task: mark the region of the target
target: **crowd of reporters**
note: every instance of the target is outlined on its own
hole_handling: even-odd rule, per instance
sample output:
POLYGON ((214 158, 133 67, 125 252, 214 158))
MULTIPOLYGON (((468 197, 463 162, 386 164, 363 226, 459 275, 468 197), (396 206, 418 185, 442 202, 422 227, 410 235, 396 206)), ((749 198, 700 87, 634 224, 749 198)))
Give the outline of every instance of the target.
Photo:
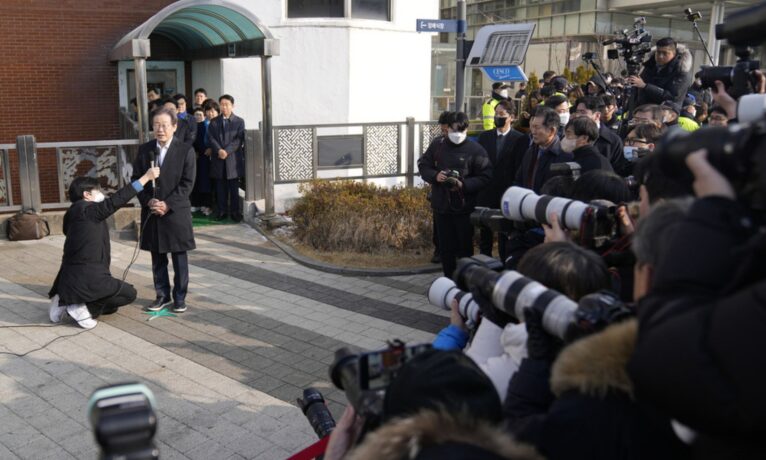
MULTIPOLYGON (((542 90, 525 93, 518 111, 504 84, 494 85, 491 109, 482 115, 493 124, 473 140, 467 138, 468 118, 464 113, 444 113, 439 121, 444 134, 433 141, 418 163, 421 176, 430 185, 435 235, 444 274, 429 291, 431 302, 450 310, 450 323, 437 335, 432 348, 405 361, 385 390, 377 422, 360 430, 361 404, 350 406, 333 432, 325 458, 397 459, 401 458, 610 459, 761 458, 760 437, 766 433, 766 399, 760 389, 766 378, 766 363, 760 350, 766 321, 761 256, 766 251, 759 212, 762 202, 742 198, 756 188, 764 195, 766 185, 757 181, 746 183, 726 173, 729 160, 713 148, 683 150, 679 145, 693 145, 680 131, 719 129, 737 123, 736 102, 721 81, 708 91, 692 80, 688 51, 669 38, 661 39, 640 74, 623 79, 597 75, 582 87, 572 87, 562 76, 546 73, 542 90), (478 225, 480 256, 474 257, 474 225, 478 225), (621 88, 632 86, 630 106, 621 88)), ((761 167, 766 149, 766 133, 762 125, 745 151, 736 152, 739 163, 761 167)), ((766 93, 764 76, 756 71, 756 93, 766 93)))

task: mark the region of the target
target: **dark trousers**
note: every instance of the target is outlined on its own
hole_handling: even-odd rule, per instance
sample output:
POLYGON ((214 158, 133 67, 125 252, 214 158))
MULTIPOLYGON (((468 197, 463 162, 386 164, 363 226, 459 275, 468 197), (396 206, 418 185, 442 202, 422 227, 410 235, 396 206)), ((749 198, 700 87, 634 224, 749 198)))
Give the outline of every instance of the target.
POLYGON ((469 257, 473 255, 473 227, 470 222, 470 214, 448 214, 434 213, 434 217, 436 221, 443 272, 446 277, 452 278, 455 270, 458 258, 469 257))
POLYGON ((116 312, 119 307, 133 303, 137 296, 137 291, 131 284, 123 282, 117 293, 111 296, 91 302, 87 302, 87 307, 92 317, 95 318, 102 314, 111 314, 116 312))
POLYGON ((232 179, 222 179, 216 180, 216 191, 217 197, 218 215, 222 215, 227 214, 231 216, 236 216, 240 215, 239 191, 239 181, 237 177, 232 179))
POLYGON ((437 227, 435 213, 432 212, 432 240, 434 247, 434 254, 437 255, 439 254, 439 244, 437 227))
MULTIPOLYGON (((480 227, 480 240, 479 245, 480 253, 487 256, 492 257, 492 252, 494 240, 494 232, 485 227, 480 227)), ((498 241, 498 258, 503 262, 505 258, 507 235, 503 233, 498 233, 497 239, 498 241)))
MULTIPOLYGON (((172 298, 176 304, 181 304, 185 302, 185 297, 187 293, 189 279, 188 272, 188 260, 187 251, 171 253, 171 257, 174 271, 172 298)), ((157 297, 170 298, 170 286, 168 270, 168 262, 167 253, 160 253, 151 251, 153 279, 157 297)))

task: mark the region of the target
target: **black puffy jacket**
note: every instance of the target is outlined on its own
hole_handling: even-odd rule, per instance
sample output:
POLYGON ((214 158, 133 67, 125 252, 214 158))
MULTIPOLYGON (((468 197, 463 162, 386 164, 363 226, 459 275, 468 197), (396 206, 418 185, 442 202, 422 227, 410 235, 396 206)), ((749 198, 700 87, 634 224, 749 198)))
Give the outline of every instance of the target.
POLYGON ((646 84, 645 88, 638 89, 636 107, 645 104, 660 104, 664 101, 673 101, 681 105, 692 82, 692 76, 691 72, 693 61, 690 51, 684 45, 679 45, 674 59, 665 66, 659 69, 653 54, 644 64, 640 76, 646 84))

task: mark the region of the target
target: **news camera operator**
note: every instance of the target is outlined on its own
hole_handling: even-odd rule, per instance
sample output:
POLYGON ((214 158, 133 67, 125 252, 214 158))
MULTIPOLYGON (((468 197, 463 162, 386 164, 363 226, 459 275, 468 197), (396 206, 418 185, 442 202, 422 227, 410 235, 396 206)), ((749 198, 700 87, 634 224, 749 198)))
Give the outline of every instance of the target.
POLYGON ((692 82, 693 77, 691 73, 693 58, 689 50, 683 45, 677 44, 675 40, 668 36, 657 41, 655 52, 643 65, 643 69, 639 75, 627 77, 626 82, 638 89, 635 106, 651 103, 660 104, 665 101, 671 101, 681 105, 692 82))
POLYGON ((455 269, 457 258, 473 255, 473 228, 469 217, 475 206, 477 195, 492 179, 492 167, 487 154, 483 147, 477 143, 467 139, 468 118, 465 113, 455 112, 450 121, 447 139, 438 149, 433 142, 417 162, 422 179, 432 185, 431 205, 434 211, 442 265, 445 276, 451 276, 455 269))

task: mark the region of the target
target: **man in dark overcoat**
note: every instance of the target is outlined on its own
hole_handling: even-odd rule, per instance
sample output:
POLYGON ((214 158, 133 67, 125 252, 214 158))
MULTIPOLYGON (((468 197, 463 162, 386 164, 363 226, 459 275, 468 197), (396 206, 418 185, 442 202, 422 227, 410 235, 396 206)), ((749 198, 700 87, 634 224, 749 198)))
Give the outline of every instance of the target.
POLYGON ((48 297, 52 298, 48 315, 53 323, 59 323, 67 312, 82 328, 91 329, 97 325, 95 318, 102 314, 115 313, 119 307, 132 303, 137 296, 134 286, 112 277, 110 270, 110 238, 106 219, 143 189, 144 185, 159 176, 159 168, 150 168, 132 183, 125 186, 108 198, 102 193, 98 180, 92 177, 76 177, 69 188, 69 196, 72 204, 64 216, 63 231, 66 236, 61 266, 48 297))
POLYGON ((149 169, 152 161, 160 167, 161 177, 156 183, 156 187, 150 184, 137 196, 142 206, 141 223, 143 230, 141 240, 141 249, 151 251, 153 279, 157 298, 146 308, 150 311, 159 311, 172 303, 172 309, 176 314, 187 310, 185 300, 189 281, 187 251, 196 249, 192 226, 190 195, 194 184, 196 169, 195 153, 192 146, 184 143, 174 136, 177 126, 177 117, 172 111, 162 108, 156 112, 153 122, 156 139, 141 145, 136 159, 133 165, 133 177, 139 176, 149 169), (168 272, 168 253, 171 254, 174 272, 172 295, 168 272))
POLYGON ((244 153, 245 125, 244 120, 233 113, 234 98, 226 94, 219 98, 221 114, 210 122, 208 129, 208 141, 211 151, 210 178, 216 179, 217 211, 217 220, 223 220, 228 215, 235 221, 241 221, 242 217, 239 195, 239 178, 244 176, 244 153))

